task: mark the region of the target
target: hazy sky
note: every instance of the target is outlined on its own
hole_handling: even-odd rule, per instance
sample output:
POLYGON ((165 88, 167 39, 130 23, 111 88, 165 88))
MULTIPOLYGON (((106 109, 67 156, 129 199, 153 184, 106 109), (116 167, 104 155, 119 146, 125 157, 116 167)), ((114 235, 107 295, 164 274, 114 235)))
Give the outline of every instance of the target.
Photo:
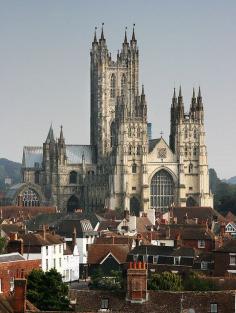
POLYGON ((164 130, 164 136, 168 141, 170 116, 169 112, 173 88, 181 83, 186 111, 189 106, 193 86, 201 85, 205 111, 205 120, 208 150, 209 166, 214 167, 221 178, 236 175, 236 123, 236 0, 207 0, 171 0, 142 0, 97 1, 61 0, 0 0, 0 105, 1 109, 0 134, 0 157, 4 157, 17 161, 21 161, 23 145, 41 145, 45 139, 51 122, 58 137, 60 124, 64 124, 64 132, 67 143, 89 143, 89 110, 90 106, 89 67, 90 58, 89 53, 95 25, 99 27, 103 21, 108 46, 114 57, 121 46, 126 25, 130 36, 133 22, 136 24, 136 35, 140 52, 140 85, 144 83, 148 106, 149 121, 153 123, 153 137, 159 137, 160 131, 164 130))

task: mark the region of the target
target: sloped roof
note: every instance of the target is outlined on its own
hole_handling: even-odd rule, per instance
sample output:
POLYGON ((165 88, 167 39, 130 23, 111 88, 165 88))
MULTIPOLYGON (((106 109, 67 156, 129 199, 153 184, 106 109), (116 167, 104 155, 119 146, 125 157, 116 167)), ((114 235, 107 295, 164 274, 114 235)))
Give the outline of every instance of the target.
POLYGON ((110 253, 121 263, 125 263, 129 250, 130 250, 128 245, 126 244, 91 244, 93 245, 89 245, 88 252, 88 264, 98 264, 110 253))
POLYGON ((94 163, 92 161, 93 152, 92 154, 92 146, 88 145, 66 145, 66 149, 67 161, 68 164, 80 164, 82 163, 82 159, 84 156, 84 160, 86 164, 90 164, 94 163))
MULTIPOLYGON (((70 164, 82 164, 82 159, 84 156, 84 160, 86 164, 92 164, 93 151, 92 146, 88 145, 66 145, 66 149, 67 163, 70 164)), ((42 166, 43 158, 43 148, 39 146, 25 146, 23 149, 23 155, 22 166, 25 168, 33 168, 35 167, 35 163, 39 163, 38 164, 40 168, 42 166)))
POLYGON ((177 217, 177 223, 179 224, 184 223, 187 215, 188 220, 189 219, 193 219, 197 218, 200 220, 206 220, 208 219, 209 221, 214 218, 217 218, 217 220, 222 221, 224 221, 225 220, 223 216, 217 212, 217 211, 210 207, 174 207, 173 209, 172 207, 173 213, 173 217, 177 217))
POLYGON ((23 260, 24 262, 25 258, 22 255, 17 252, 12 253, 4 254, 0 255, 0 263, 9 262, 17 261, 21 261, 23 260))
POLYGON ((217 252, 236 253, 236 239, 232 239, 227 241, 226 241, 223 246, 215 250, 217 252))
POLYGON ((227 222, 232 222, 236 221, 236 216, 230 211, 226 214, 225 218, 227 222))
POLYGON ((43 158, 43 148, 38 146, 25 146, 23 149, 23 155, 22 166, 25 168, 33 168, 35 167, 35 163, 38 163, 40 167, 42 166, 43 158))
POLYGON ((161 138, 156 138, 158 139, 153 139, 149 140, 149 154, 152 150, 153 152, 153 150, 158 143, 160 142, 161 138))
POLYGON ((30 252, 33 252, 35 247, 48 246, 48 245, 61 244, 64 242, 62 237, 58 235, 54 235, 50 233, 46 232, 45 237, 45 239, 41 233, 35 233, 21 234, 19 235, 22 240, 23 240, 24 248, 27 247, 29 247, 30 252))

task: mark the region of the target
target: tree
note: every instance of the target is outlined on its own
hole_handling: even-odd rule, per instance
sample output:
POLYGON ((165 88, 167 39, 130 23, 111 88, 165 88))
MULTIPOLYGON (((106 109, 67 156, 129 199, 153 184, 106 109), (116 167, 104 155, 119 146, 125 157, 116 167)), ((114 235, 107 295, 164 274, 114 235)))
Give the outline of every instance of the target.
POLYGON ((212 291, 217 290, 217 288, 213 281, 208 280, 200 276, 196 273, 192 272, 184 279, 184 290, 189 291, 212 291))
POLYGON ((27 284, 27 299, 35 305, 38 309, 51 311, 70 310, 69 306, 68 291, 68 286, 64 283, 63 283, 61 274, 56 271, 54 268, 49 271, 44 273, 42 270, 34 270, 29 274, 27 284))
POLYGON ((6 244, 6 238, 4 237, 0 237, 0 254, 3 254, 5 252, 6 244))
POLYGON ((91 276, 91 280, 90 287, 93 289, 115 290, 118 290, 123 288, 123 279, 122 272, 120 271, 116 271, 112 270, 108 277, 102 271, 99 267, 97 270, 95 270, 91 276))
POLYGON ((175 291, 179 291, 183 289, 181 277, 177 274, 169 272, 162 272, 164 273, 157 274, 153 274, 150 279, 148 284, 148 288, 154 290, 164 290, 175 291))

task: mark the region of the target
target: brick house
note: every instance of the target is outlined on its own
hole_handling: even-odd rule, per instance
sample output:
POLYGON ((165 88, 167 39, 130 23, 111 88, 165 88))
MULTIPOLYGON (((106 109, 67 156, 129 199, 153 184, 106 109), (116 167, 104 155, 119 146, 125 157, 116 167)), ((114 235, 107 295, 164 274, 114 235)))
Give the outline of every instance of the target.
POLYGON ((26 260, 23 256, 18 253, 10 253, 8 254, 4 254, 0 255, 0 293, 6 295, 14 289, 14 280, 17 278, 23 278, 27 276, 33 269, 39 269, 41 266, 41 260, 37 259, 33 260, 26 260))
POLYGON ((223 246, 213 251, 214 255, 214 264, 215 262, 214 271, 214 275, 216 276, 220 276, 235 275, 236 273, 236 239, 233 239, 226 241, 223 246))

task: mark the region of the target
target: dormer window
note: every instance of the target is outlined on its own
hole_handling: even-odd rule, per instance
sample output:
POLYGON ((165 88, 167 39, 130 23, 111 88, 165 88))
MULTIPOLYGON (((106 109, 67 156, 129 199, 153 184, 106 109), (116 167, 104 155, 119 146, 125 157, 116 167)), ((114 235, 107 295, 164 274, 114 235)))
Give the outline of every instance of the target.
POLYGON ((102 298, 101 301, 101 309, 102 311, 106 311, 109 310, 109 299, 107 298, 102 298))

